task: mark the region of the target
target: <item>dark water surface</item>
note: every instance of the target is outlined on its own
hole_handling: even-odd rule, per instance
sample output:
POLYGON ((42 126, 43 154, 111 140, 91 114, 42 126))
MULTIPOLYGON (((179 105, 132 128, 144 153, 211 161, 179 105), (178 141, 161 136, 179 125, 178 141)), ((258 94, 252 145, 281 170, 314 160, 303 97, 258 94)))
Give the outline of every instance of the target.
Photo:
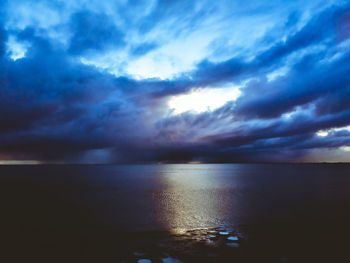
POLYGON ((350 179, 350 165, 340 164, 266 164, 262 165, 244 164, 208 164, 182 165, 67 166, 0 166, 1 241, 5 244, 1 247, 1 257, 6 257, 6 262, 34 261, 39 262, 135 262, 143 257, 153 258, 153 262, 160 262, 163 257, 177 257, 182 261, 241 262, 350 262, 350 179), (239 237, 239 248, 230 246, 220 231, 239 237))

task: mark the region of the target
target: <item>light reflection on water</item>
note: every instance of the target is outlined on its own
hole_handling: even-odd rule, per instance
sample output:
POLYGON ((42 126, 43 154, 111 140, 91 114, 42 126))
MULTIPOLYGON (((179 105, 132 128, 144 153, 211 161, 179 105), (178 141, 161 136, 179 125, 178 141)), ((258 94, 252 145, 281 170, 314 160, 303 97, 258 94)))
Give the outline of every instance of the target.
MULTIPOLYGON (((324 222, 337 221, 341 218, 350 218, 348 210, 350 197, 349 187, 350 181, 348 165, 287 165, 191 164, 167 165, 127 165, 105 166, 53 166, 1 167, 1 176, 3 200, 13 200, 10 207, 18 207, 17 211, 51 211, 46 215, 52 215, 53 220, 70 223, 74 221, 81 222, 87 221, 94 225, 102 225, 120 230, 135 231, 142 231, 209 228, 223 226, 233 230, 238 225, 289 223, 298 221, 307 222, 324 222)), ((27 214, 19 214, 17 218, 28 218, 27 214)), ((30 213, 35 223, 35 213, 30 213)))
MULTIPOLYGON (((346 164, 266 164, 262 165, 246 164, 198 164, 186 165, 49 166, 0 166, 0 189, 1 221, 5 231, 1 232, 3 239, 14 245, 13 256, 19 251, 34 251, 39 248, 41 254, 47 245, 59 248, 64 244, 80 253, 76 248, 81 244, 82 251, 95 251, 99 262, 102 254, 109 250, 111 258, 135 252, 141 247, 150 252, 148 258, 154 257, 154 263, 170 255, 186 256, 196 254, 204 260, 187 260, 186 262, 205 262, 213 251, 217 251, 218 257, 212 262, 279 262, 284 258, 295 258, 290 262, 341 262, 348 257, 348 246, 350 211, 350 166, 346 164), (231 253, 229 261, 221 260, 228 250, 241 248, 239 253, 231 253), (245 256, 266 255, 267 259, 250 261, 245 256), (325 261, 321 252, 326 251, 330 257, 325 261), (302 261, 306 250, 309 257, 302 261), (337 254, 342 260, 332 259, 337 254), (234 260, 233 255, 239 256, 234 260)), ((45 259, 62 254, 61 249, 45 259)), ((134 260, 125 262, 136 262, 137 257, 132 254, 134 260)), ((82 263, 88 260, 75 260, 82 263)), ((27 257, 28 253, 21 253, 27 257)))
MULTIPOLYGON (((88 251, 95 251, 97 257, 93 262, 101 262, 101 256, 110 253, 110 259, 124 255, 129 259, 129 253, 137 252, 140 246, 157 262, 170 255, 186 256, 195 254, 203 260, 189 260, 185 262, 205 262, 216 247, 217 258, 212 262, 283 262, 291 257, 291 262, 343 262, 348 256, 348 238, 350 234, 350 184, 350 165, 311 164, 219 165, 128 165, 104 166, 0 166, 0 197, 2 230, 1 234, 13 250, 4 249, 12 256, 23 250, 24 259, 14 261, 24 262, 32 252, 45 255, 45 262, 54 255, 62 255, 69 259, 73 250, 90 258, 88 251), (229 254, 230 260, 220 260, 225 257, 227 249, 235 249, 240 246, 242 250, 229 254), (182 230, 183 235, 167 235, 174 230, 182 230), (266 255, 266 259, 248 260, 256 256, 266 255), (47 250, 48 246, 57 248, 53 253, 47 250), (66 245, 67 251, 61 250, 62 244, 66 245)), ((137 256, 132 254, 134 260, 125 262, 136 262, 137 256)), ((75 262, 86 262, 91 260, 75 260, 75 262)))
POLYGON ((212 165, 184 165, 178 164, 176 165, 163 165, 157 175, 161 190, 156 193, 155 199, 158 200, 159 214, 159 220, 164 224, 167 229, 179 232, 190 229, 216 227, 221 225, 234 213, 235 203, 227 192, 230 192, 235 186, 234 176, 229 177, 231 178, 229 185, 226 178, 223 170, 218 173, 218 165, 214 170, 212 165))

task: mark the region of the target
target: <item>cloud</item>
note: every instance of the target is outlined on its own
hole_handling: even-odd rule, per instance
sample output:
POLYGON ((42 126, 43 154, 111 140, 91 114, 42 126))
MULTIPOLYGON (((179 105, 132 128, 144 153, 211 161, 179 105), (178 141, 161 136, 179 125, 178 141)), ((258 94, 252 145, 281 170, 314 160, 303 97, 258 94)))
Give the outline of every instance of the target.
MULTIPOLYGON (((0 154, 6 158, 64 162, 186 162, 194 160, 215 162, 299 161, 325 159, 329 148, 337 152, 335 156, 349 154, 342 147, 350 146, 350 134, 346 131, 330 132, 328 136, 316 136, 317 131, 350 125, 350 74, 349 5, 340 3, 323 5, 316 0, 306 6, 298 1, 289 3, 279 2, 267 5, 260 1, 239 10, 234 1, 209 5, 200 1, 145 1, 136 6, 108 1, 86 3, 82 5, 75 3, 66 4, 39 2, 37 10, 27 10, 24 18, 16 13, 26 4, 18 0, 16 12, 5 6, 0 6, 3 15, 0 21, 0 154), (175 115, 169 107, 169 100, 173 95, 197 94, 199 90, 218 92, 233 85, 239 87, 240 95, 236 100, 224 100, 221 107, 196 113, 183 111, 175 115), (6 49, 11 39, 26 47, 26 52, 15 61, 6 49), (57 15, 46 23, 45 19, 35 20, 32 16, 41 11, 57 15), (145 72, 154 72, 166 66, 162 79, 157 75, 148 76, 145 72), (251 38, 239 39, 252 30, 251 38), (136 64, 138 60, 152 63, 136 64)), ((190 97, 194 104, 202 98, 194 96, 190 97)))
POLYGON ((135 56, 142 56, 153 50, 157 47, 157 44, 155 43, 142 43, 132 48, 131 53, 135 56))
POLYGON ((99 14, 88 11, 82 12, 82 11, 76 13, 72 15, 70 24, 72 37, 71 36, 69 51, 75 54, 79 54, 90 51, 102 51, 109 48, 114 47, 118 47, 124 45, 124 33, 119 30, 113 22, 112 18, 111 18, 104 14, 99 14))

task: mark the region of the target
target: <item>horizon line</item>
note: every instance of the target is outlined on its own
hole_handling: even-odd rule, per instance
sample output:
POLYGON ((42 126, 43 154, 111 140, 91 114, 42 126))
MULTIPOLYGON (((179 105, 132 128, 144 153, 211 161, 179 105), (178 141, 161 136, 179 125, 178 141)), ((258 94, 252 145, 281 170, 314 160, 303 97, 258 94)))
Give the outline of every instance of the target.
POLYGON ((350 164, 350 162, 325 162, 327 161, 321 162, 136 162, 114 163, 61 163, 49 162, 45 163, 40 161, 34 162, 22 162, 16 161, 6 162, 0 161, 0 166, 102 166, 125 165, 163 165, 180 164, 184 165, 186 164, 190 165, 213 164, 300 164, 350 164))

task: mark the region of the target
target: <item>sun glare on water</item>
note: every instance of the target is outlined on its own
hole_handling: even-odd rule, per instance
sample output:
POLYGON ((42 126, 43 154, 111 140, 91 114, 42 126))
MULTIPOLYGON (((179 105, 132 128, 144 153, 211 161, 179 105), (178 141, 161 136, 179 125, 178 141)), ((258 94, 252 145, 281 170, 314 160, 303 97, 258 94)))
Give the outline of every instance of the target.
POLYGON ((173 110, 173 114, 180 114, 184 112, 188 112, 199 113, 207 111, 211 111, 216 109, 226 104, 227 102, 235 100, 238 98, 241 92, 237 86, 222 88, 203 88, 195 90, 189 93, 175 96, 171 97, 168 103, 169 108, 173 110))

